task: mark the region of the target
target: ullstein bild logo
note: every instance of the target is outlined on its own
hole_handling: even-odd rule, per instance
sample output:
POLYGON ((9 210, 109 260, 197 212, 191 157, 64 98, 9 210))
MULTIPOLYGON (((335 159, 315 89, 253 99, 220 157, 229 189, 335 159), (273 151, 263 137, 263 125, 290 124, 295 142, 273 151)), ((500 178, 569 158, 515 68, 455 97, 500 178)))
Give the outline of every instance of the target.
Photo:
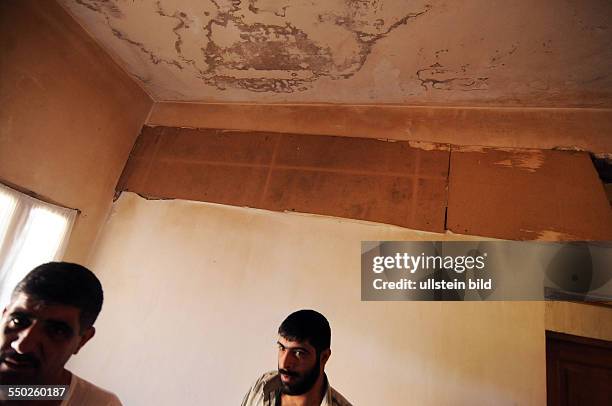
POLYGON ((361 296, 364 301, 413 300, 473 301, 492 300, 537 300, 612 301, 612 242, 588 242, 554 243, 502 241, 464 242, 442 242, 368 241, 362 243, 361 272, 361 296))

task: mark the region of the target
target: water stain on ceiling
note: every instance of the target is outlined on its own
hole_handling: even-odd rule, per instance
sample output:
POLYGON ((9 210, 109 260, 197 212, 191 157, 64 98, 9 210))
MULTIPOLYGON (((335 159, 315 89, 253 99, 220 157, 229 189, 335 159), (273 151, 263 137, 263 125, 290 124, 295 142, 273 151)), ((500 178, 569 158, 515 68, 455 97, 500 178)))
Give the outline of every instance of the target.
POLYGON ((520 0, 511 4, 486 0, 456 1, 354 0, 307 1, 303 0, 58 0, 105 49, 158 100, 226 102, 282 102, 399 103, 445 105, 585 106, 611 107, 612 103, 612 79, 609 74, 612 63, 611 31, 612 3, 604 0, 568 1, 546 0, 539 2, 520 0))

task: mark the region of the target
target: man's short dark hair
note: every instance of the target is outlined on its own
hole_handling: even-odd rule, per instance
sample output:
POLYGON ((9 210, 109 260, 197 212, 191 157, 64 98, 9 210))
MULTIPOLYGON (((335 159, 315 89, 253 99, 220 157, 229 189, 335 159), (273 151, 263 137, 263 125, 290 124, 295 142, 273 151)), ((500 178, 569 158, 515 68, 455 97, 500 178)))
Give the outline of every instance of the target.
POLYGON ((278 330, 278 334, 285 339, 292 341, 306 341, 316 349, 319 355, 324 350, 330 348, 331 340, 331 331, 330 326, 326 318, 321 314, 313 310, 300 310, 291 314, 283 321, 278 330))
POLYGON ((36 267, 19 282, 12 293, 12 297, 22 293, 42 302, 46 303, 72 306, 80 309, 80 325, 82 331, 92 326, 101 310, 103 299, 103 290, 100 282, 93 272, 81 265, 65 262, 49 262, 36 267))

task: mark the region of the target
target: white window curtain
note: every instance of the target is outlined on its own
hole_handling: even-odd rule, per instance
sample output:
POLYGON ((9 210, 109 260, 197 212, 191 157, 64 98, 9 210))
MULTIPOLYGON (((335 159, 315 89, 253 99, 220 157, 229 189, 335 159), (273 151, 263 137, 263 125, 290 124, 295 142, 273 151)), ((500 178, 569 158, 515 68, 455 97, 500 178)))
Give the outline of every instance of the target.
POLYGON ((8 304, 13 287, 31 270, 38 265, 47 262, 61 260, 64 254, 77 211, 50 204, 29 196, 0 184, 0 311, 8 304))

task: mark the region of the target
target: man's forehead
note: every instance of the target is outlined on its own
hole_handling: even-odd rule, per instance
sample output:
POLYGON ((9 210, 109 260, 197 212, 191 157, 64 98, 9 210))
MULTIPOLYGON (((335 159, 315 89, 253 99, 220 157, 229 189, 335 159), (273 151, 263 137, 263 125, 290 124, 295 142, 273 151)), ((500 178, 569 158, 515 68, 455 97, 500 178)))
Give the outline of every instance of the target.
POLYGON ((25 293, 19 293, 13 297, 7 309, 8 314, 9 313, 21 312, 44 318, 50 318, 71 321, 78 321, 80 314, 80 309, 74 306, 54 303, 41 300, 25 293))
POLYGON ((9 310, 14 309, 26 309, 36 311, 48 306, 48 304, 36 298, 25 293, 20 292, 12 297, 10 302, 7 307, 9 310))
POLYGON ((283 337, 284 336, 279 335, 278 338, 278 342, 286 348, 299 348, 314 349, 314 347, 306 340, 295 340, 283 337))

